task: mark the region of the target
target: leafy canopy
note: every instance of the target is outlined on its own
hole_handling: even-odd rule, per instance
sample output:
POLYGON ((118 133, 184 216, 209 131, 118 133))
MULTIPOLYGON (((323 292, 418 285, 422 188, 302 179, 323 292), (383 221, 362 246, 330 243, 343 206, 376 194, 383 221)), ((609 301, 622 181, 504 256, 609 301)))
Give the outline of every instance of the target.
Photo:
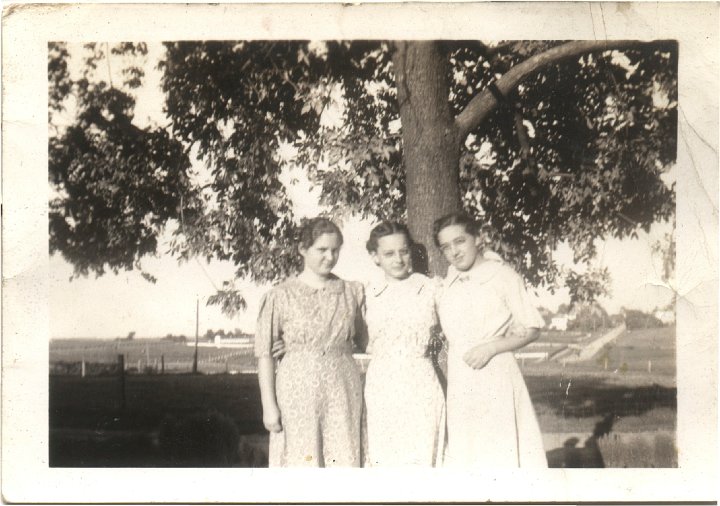
MULTIPOLYGON (((133 122, 134 99, 130 92, 141 84, 142 70, 136 67, 124 69, 123 74, 126 78, 120 87, 113 86, 110 72, 107 81, 94 78, 100 61, 106 59, 107 45, 88 44, 83 74, 80 79, 72 80, 68 68, 68 53, 64 44, 50 43, 49 48, 49 118, 51 129, 49 144, 49 177, 53 194, 49 203, 50 253, 61 252, 74 266, 77 275, 87 275, 90 271, 103 275, 107 267, 115 272, 140 266, 141 256, 156 253, 159 235, 169 219, 177 218, 183 196, 190 207, 196 193, 189 178, 190 161, 183 145, 172 137, 168 131, 158 128, 138 128, 133 122), (74 116, 68 125, 61 116, 70 102, 74 105, 74 116)), ((144 44, 121 44, 111 49, 114 54, 144 55, 147 50, 144 44)), ((153 276, 143 273, 151 281, 153 276)))
MULTIPOLYGON (((204 41, 165 43, 161 71, 168 127, 139 128, 133 124, 133 97, 144 75, 136 60, 148 52, 145 44, 87 45, 86 75, 73 81, 67 72, 68 52, 63 44, 49 44, 50 124, 72 97, 76 104, 73 121, 50 137, 50 180, 55 192, 50 204, 51 251, 60 251, 81 274, 137 267, 142 256, 155 253, 163 227, 177 219, 172 252, 183 259, 193 255, 234 261, 238 276, 260 281, 276 280, 299 268, 292 241, 298 225, 283 179, 288 163, 305 169, 312 182, 321 187, 322 201, 337 218, 353 213, 372 218, 406 219, 406 183, 401 124, 392 59, 393 41, 204 41), (104 78, 99 67, 109 53, 127 56, 123 84, 104 78), (211 177, 206 185, 191 176, 190 157, 202 161, 211 177)), ((560 241, 568 240, 578 262, 589 263, 595 253, 594 240, 599 237, 627 237, 674 213, 674 191, 660 179, 676 157, 677 93, 677 44, 662 41, 613 51, 594 52, 539 67, 466 137, 461 147, 460 180, 463 207, 486 222, 497 247, 533 284, 552 283, 560 272, 551 255, 560 241)), ((437 41, 447 61, 448 106, 457 117, 474 97, 522 61, 565 43, 554 41, 503 42, 437 41)), ((238 296, 228 289, 216 302, 238 296)))

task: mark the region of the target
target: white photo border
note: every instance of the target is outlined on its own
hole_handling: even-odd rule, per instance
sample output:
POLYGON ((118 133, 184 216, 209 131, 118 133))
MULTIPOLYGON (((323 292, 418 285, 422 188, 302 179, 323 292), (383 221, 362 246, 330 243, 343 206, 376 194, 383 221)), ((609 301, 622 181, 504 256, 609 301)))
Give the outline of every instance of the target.
POLYGON ((18 5, 6 7, 3 14, 2 221, 3 298, 2 303, 2 494, 5 501, 61 503, 124 502, 239 502, 542 501, 688 501, 717 500, 717 441, 718 99, 718 3, 649 3, 511 2, 507 3, 278 4, 115 4, 18 5), (680 42, 677 204, 677 352, 679 468, 675 469, 553 469, 545 471, 461 472, 442 469, 408 472, 385 470, 151 469, 73 469, 48 467, 48 324, 47 43, 51 41, 127 41, 282 39, 289 38, 316 39, 601 39, 674 39, 680 42))

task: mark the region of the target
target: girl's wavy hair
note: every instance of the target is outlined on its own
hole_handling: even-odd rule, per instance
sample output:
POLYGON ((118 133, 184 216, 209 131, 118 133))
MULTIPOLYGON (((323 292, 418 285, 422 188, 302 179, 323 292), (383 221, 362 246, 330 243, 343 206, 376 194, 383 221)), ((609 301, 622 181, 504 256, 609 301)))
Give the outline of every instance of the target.
POLYGON ((317 218, 308 219, 303 222, 298 235, 298 249, 302 248, 305 249, 310 248, 321 235, 326 234, 335 234, 339 237, 341 246, 344 240, 341 230, 335 223, 328 219, 323 217, 315 217, 317 218))
POLYGON ((383 237, 395 234, 403 234, 406 238, 409 247, 412 247, 414 243, 406 225, 396 222, 383 221, 371 230, 369 237, 366 243, 366 248, 369 253, 377 252, 379 239, 383 237))
POLYGON ((440 246, 438 236, 443 229, 453 225, 461 225, 468 234, 478 237, 480 233, 480 227, 477 221, 465 212, 453 212, 435 220, 433 227, 433 237, 435 245, 439 248, 440 246))

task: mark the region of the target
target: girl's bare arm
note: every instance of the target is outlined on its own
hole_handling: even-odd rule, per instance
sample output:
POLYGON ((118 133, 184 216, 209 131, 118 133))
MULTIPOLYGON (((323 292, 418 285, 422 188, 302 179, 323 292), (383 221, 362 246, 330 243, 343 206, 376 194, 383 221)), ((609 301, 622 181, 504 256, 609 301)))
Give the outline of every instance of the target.
POLYGON ((504 337, 475 346, 466 352, 463 358, 467 364, 476 369, 484 367, 495 355, 506 352, 514 351, 523 347, 538 338, 540 332, 538 328, 521 328, 511 334, 504 337))
POLYGON ((273 358, 269 356, 258 357, 258 377, 261 396, 261 401, 263 409, 263 423, 266 429, 271 432, 280 432, 282 428, 280 417, 280 411, 277 403, 275 389, 275 367, 273 358))
POLYGON ((520 328, 514 332, 502 338, 491 342, 496 350, 495 354, 517 350, 536 340, 539 336, 540 332, 539 328, 520 328))

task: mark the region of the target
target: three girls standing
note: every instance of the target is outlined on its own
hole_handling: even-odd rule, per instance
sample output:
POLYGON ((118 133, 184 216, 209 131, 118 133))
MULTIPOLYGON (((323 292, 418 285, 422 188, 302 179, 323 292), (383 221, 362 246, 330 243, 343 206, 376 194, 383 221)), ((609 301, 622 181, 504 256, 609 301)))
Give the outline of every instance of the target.
POLYGON ((410 272, 410 236, 402 225, 383 223, 374 229, 366 247, 385 275, 383 282, 370 286, 364 296, 361 287, 332 276, 343 237, 335 225, 321 218, 312 219, 302 230, 299 250, 304 260, 303 273, 271 290, 262 301, 256 336, 256 349, 265 427, 271 432, 270 466, 359 466, 364 458, 367 466, 441 465, 444 456, 447 465, 466 467, 546 467, 540 433, 526 387, 511 352, 534 340, 543 321, 530 302, 520 277, 501 261, 485 259, 474 223, 463 214, 452 214, 435 222, 435 241, 452 266, 440 287, 427 277, 410 272), (449 345, 448 368, 447 426, 445 422, 445 399, 428 354, 438 314, 449 345), (367 455, 362 456, 362 390, 359 372, 352 358, 353 342, 362 348, 366 338, 362 317, 365 300, 371 360, 366 379, 367 455), (284 342, 285 354, 275 375, 272 348, 279 339, 284 342), (511 326, 525 329, 507 336, 511 326))

